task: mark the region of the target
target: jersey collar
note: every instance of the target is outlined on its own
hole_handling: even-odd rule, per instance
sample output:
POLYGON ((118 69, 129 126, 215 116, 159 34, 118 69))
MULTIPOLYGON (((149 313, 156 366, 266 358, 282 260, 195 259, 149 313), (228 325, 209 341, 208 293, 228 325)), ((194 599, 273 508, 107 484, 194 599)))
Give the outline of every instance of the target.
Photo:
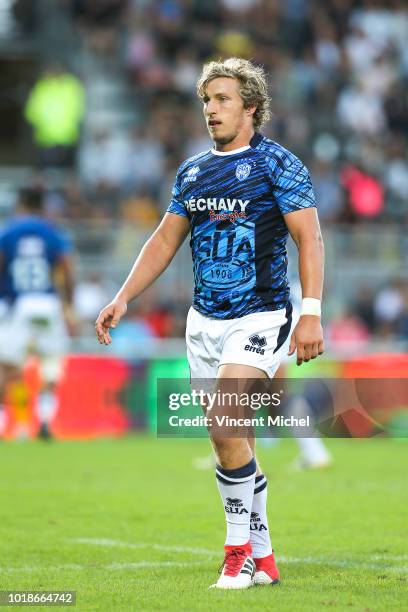
POLYGON ((256 148, 262 140, 263 138, 262 134, 255 132, 249 143, 252 148, 256 148))
POLYGON ((223 156, 234 155, 240 153, 249 149, 251 145, 247 145, 242 147, 228 151, 224 152, 215 150, 214 148, 210 151, 215 155, 219 156, 223 156))
POLYGON ((227 152, 218 151, 213 148, 211 151, 214 155, 221 156, 235 155, 239 153, 243 152, 251 148, 256 148, 261 141, 263 137, 260 133, 255 132, 250 141, 249 145, 244 146, 227 152))

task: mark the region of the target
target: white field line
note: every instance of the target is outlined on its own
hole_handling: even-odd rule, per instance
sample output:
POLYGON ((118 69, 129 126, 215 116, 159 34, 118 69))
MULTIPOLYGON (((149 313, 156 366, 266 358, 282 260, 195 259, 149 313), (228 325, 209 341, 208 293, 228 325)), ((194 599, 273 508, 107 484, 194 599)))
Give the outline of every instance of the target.
POLYGON ((85 568, 85 566, 77 564, 65 564, 61 565, 48 567, 30 566, 12 567, 0 567, 0 573, 8 573, 19 572, 23 573, 28 572, 26 573, 41 571, 66 570, 81 570, 85 568))
POLYGON ((190 567, 193 565, 201 565, 203 562, 198 561, 194 562, 179 562, 165 561, 161 562, 145 561, 139 561, 141 562, 128 563, 118 562, 97 566, 98 567, 76 564, 66 564, 54 566, 41 567, 37 566, 7 567, 0 567, 0 573, 12 573, 14 572, 29 573, 41 571, 63 571, 72 570, 76 571, 89 570, 117 570, 154 568, 169 567, 190 567))
POLYGON ((370 556, 370 560, 374 561, 378 560, 382 560, 387 561, 385 560, 400 561, 408 561, 408 555, 397 555, 397 556, 385 554, 376 554, 370 556))
POLYGON ((189 553, 195 555, 199 555, 213 557, 218 557, 222 556, 222 553, 202 548, 189 547, 173 545, 165 545, 153 544, 148 542, 142 543, 131 543, 108 539, 88 538, 76 538, 70 541, 81 544, 87 544, 99 546, 114 547, 137 549, 147 548, 167 552, 189 553))
POLYGON ((201 561, 189 562, 179 562, 165 561, 161 562, 143 561, 130 563, 120 562, 112 563, 106 566, 106 569, 118 570, 127 569, 151 568, 162 567, 189 567, 192 565, 200 565, 205 563, 201 561))
MULTIPOLYGON (((408 555, 402 555, 394 556, 386 554, 376 554, 367 557, 365 561, 345 560, 335 560, 323 557, 292 557, 278 556, 278 562, 285 564, 305 564, 322 565, 347 569, 357 568, 396 573, 403 573, 408 572, 408 565, 400 566, 389 566, 391 562, 408 561, 408 555)), ((135 562, 115 562, 95 567, 78 564, 65 564, 48 567, 31 566, 13 567, 0 567, 0 573, 29 573, 41 571, 63 571, 102 570, 130 570, 177 567, 188 567, 205 563, 205 561, 184 562, 172 561, 149 561, 144 560, 135 562)), ((107 539, 93 538, 77 538, 71 541, 76 543, 110 547, 117 547, 135 549, 152 549, 164 552, 185 553, 212 558, 219 558, 222 553, 202 548, 153 544, 148 542, 142 543, 133 543, 107 539)))
POLYGON ((380 571, 403 573, 408 572, 408 565, 400 566, 389 565, 390 562, 401 560, 397 557, 388 557, 376 562, 372 562, 372 557, 368 557, 364 560, 360 561, 356 560, 338 560, 322 557, 305 557, 301 558, 280 556, 276 558, 278 563, 289 564, 300 564, 323 565, 340 568, 348 569, 355 568, 368 569, 380 571))
MULTIPOLYGON (((0 574, 13 573, 23 573, 44 572, 61 571, 106 570, 110 571, 121 570, 130 570, 162 568, 187 567, 201 565, 205 562, 190 562, 186 563, 166 561, 162 562, 142 561, 131 563, 116 562, 96 567, 76 564, 66 564, 54 566, 48 566, 44 567, 36 566, 8 567, 0 567, 0 574)), ((364 569, 368 569, 390 573, 400 574, 404 574, 408 572, 408 566, 395 566, 387 567, 382 565, 358 563, 359 562, 344 562, 338 563, 331 561, 327 561, 321 560, 288 558, 279 560, 283 563, 299 563, 322 564, 328 566, 341 567, 345 569, 357 568, 364 569)))
MULTIPOLYGON (((360 561, 356 560, 336 560, 324 557, 293 557, 277 556, 277 561, 284 564, 307 564, 326 565, 331 567, 348 568, 357 568, 379 570, 395 572, 408 572, 408 565, 402 566, 390 566, 389 563, 403 561, 408 561, 408 555, 402 555, 394 556, 386 554, 374 554, 376 555, 367 556, 365 560, 360 561)), ((214 558, 220 558, 223 552, 200 548, 154 544, 147 542, 132 543, 108 539, 92 538, 75 538, 70 542, 100 546, 138 549, 147 548, 165 552, 188 553, 199 556, 204 556, 214 558)))

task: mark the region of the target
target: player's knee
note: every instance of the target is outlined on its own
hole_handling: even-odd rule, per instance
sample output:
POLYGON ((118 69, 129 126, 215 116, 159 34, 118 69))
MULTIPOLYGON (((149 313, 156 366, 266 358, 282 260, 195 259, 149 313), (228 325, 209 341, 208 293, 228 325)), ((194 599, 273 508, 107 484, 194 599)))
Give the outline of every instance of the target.
POLYGON ((217 454, 220 459, 234 455, 239 454, 243 446, 243 440, 238 438, 232 437, 222 437, 217 435, 212 437, 212 441, 217 454))
POLYGON ((233 440, 227 438, 221 437, 217 435, 213 435, 212 437, 212 441, 215 448, 217 452, 223 452, 233 448, 234 447, 233 440))

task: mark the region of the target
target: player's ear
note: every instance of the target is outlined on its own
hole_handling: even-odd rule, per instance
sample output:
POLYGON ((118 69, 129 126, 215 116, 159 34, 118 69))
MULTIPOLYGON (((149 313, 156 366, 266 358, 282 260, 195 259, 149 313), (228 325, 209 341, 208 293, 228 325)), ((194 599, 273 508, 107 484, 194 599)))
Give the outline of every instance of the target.
POLYGON ((257 106, 255 105, 251 106, 250 105, 247 109, 246 107, 246 114, 252 116, 253 116, 256 110, 257 110, 257 106))

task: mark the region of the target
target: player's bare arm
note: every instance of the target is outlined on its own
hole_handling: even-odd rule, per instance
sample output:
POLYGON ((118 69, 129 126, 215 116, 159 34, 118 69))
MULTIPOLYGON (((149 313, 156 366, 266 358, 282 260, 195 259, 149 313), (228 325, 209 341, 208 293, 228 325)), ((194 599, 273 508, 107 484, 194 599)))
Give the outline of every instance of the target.
MULTIPOLYGON (((322 295, 324 272, 324 247, 317 214, 316 208, 308 208, 285 215, 285 221, 289 231, 299 251, 299 273, 302 290, 302 297, 321 300, 322 295)), ((290 356, 297 350, 297 364, 300 365, 322 354, 324 350, 323 333, 320 316, 309 314, 302 314, 292 334, 289 351, 290 356)))
POLYGON ((77 332, 77 321, 74 313, 73 306, 74 280, 74 275, 73 270, 74 268, 72 256, 64 253, 59 259, 53 272, 54 280, 62 301, 65 320, 69 331, 72 336, 77 332))
POLYGON ((159 226, 143 247, 126 280, 112 302, 102 309, 95 323, 96 333, 99 344, 111 344, 110 328, 115 328, 127 310, 128 303, 143 293, 162 273, 168 266, 188 234, 190 230, 189 220, 176 214, 166 213, 159 226))

